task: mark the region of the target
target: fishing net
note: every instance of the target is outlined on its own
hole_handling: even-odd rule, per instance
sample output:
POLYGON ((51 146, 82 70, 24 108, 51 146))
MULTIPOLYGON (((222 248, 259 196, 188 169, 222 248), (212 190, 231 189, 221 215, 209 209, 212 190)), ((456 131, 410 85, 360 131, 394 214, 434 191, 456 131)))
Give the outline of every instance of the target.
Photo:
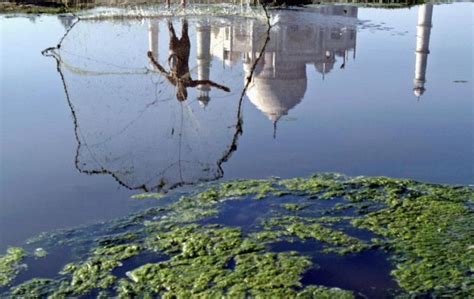
MULTIPOLYGON (((211 23, 207 20, 189 21, 188 35, 191 44, 189 60, 190 75, 194 79, 210 79, 231 89, 230 93, 204 85, 187 89, 187 100, 177 101, 177 88, 156 69, 147 56, 147 51, 151 51, 154 57, 165 69, 169 69, 169 19, 151 19, 144 21, 123 20, 119 22, 84 20, 75 23, 57 48, 46 50, 46 55, 53 56, 58 61, 58 68, 72 114, 77 142, 76 167, 82 172, 92 174, 102 173, 111 175, 122 185, 132 189, 157 190, 168 189, 179 185, 220 178, 223 173, 221 165, 236 147, 239 125, 241 95, 244 85, 245 73, 239 53, 234 51, 231 58, 225 43, 229 27, 238 34, 247 34, 249 30, 238 30, 251 25, 249 20, 240 21, 236 24, 229 24, 229 20, 211 23)), ((182 35, 183 20, 173 19, 172 24, 178 38, 182 35)))

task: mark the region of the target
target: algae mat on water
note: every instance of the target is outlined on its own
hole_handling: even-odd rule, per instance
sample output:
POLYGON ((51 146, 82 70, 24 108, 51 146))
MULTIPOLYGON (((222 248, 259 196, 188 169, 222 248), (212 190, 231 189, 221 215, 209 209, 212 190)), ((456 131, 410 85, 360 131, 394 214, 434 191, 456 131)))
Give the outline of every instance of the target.
MULTIPOLYGON (((44 234, 28 241, 24 249, 12 248, 0 258, 0 275, 4 296, 51 297, 89 296, 94 297, 188 297, 349 298, 372 294, 350 287, 345 290, 306 279, 306 274, 319 268, 318 263, 328 257, 353 258, 368 252, 382 252, 389 257, 392 267, 391 276, 398 284, 391 290, 385 290, 385 296, 469 297, 474 293, 474 190, 469 187, 434 185, 407 180, 378 177, 348 177, 336 174, 319 174, 308 178, 253 180, 240 180, 199 186, 199 191, 173 199, 173 195, 158 196, 157 207, 114 221, 44 234), (38 247, 49 254, 41 258, 47 264, 56 252, 67 252, 63 267, 56 275, 23 275, 31 270, 25 266, 38 247), (283 249, 275 249, 286 243, 283 249)), ((151 196, 143 195, 137 198, 146 198, 151 196)))

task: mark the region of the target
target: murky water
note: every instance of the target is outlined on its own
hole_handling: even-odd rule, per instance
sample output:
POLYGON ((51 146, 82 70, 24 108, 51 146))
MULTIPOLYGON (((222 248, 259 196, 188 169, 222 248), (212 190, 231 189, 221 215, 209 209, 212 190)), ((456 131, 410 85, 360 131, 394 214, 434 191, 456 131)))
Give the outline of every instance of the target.
POLYGON ((61 47, 41 55, 42 50, 57 45, 64 33, 76 21, 71 17, 1 17, 1 102, 0 249, 43 231, 82 224, 124 215, 149 204, 128 199, 139 190, 168 189, 179 185, 217 179, 302 176, 321 171, 341 172, 351 175, 382 175, 453 184, 473 184, 473 87, 472 83, 473 7, 469 2, 391 10, 338 6, 272 11, 270 36, 264 18, 220 17, 156 18, 137 20, 80 20, 61 42, 61 47), (189 39, 188 76, 186 71, 180 73, 178 83, 172 71, 182 60, 189 39), (170 47, 171 24, 181 44, 170 47), (147 55, 147 50, 162 67, 161 72, 147 55), (242 97, 248 76, 251 81, 242 97))

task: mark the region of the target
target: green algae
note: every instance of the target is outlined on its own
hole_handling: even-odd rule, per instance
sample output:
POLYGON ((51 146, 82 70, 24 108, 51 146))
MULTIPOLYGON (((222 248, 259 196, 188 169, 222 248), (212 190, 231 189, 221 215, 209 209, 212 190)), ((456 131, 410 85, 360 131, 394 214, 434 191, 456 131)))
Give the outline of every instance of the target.
POLYGON ((302 274, 311 264, 308 259, 293 253, 254 253, 235 255, 235 268, 231 269, 227 267, 229 256, 223 259, 213 255, 206 255, 195 257, 191 259, 175 259, 171 261, 154 264, 147 264, 133 271, 129 275, 131 281, 122 280, 119 287, 120 296, 128 296, 140 294, 145 290, 154 294, 161 294, 164 298, 172 297, 185 298, 191 296, 199 296, 206 297, 211 294, 225 295, 231 297, 245 297, 249 295, 256 296, 274 294, 290 294, 294 292, 293 288, 301 287, 300 278, 302 274))
POLYGON ((142 194, 137 194, 130 197, 133 199, 141 200, 148 199, 161 199, 165 198, 165 195, 162 193, 140 193, 142 194))
POLYGON ((209 196, 203 194, 201 198, 201 193, 196 196, 192 197, 182 196, 178 202, 170 206, 169 211, 165 216, 160 218, 159 221, 149 222, 148 226, 157 226, 173 225, 177 223, 183 224, 184 223, 189 223, 214 216, 218 215, 218 210, 216 207, 217 202, 213 200, 209 201, 209 196))
POLYGON ((341 223, 350 221, 354 219, 354 217, 348 216, 322 216, 315 219, 314 218, 315 222, 320 223, 331 225, 336 224, 341 224, 341 223))
POLYGON ((337 288, 330 288, 318 286, 319 287, 313 286, 309 286, 302 291, 297 294, 296 298, 313 299, 313 298, 322 299, 330 299, 334 298, 343 299, 350 299, 355 298, 354 294, 351 292, 337 288))
POLYGON ((45 249, 41 248, 36 248, 33 254, 36 258, 42 258, 47 256, 48 254, 48 253, 45 249))
POLYGON ((290 191, 294 193, 304 194, 315 197, 324 193, 330 193, 334 196, 322 196, 319 198, 325 199, 329 199, 340 196, 344 195, 343 186, 339 182, 340 176, 336 175, 331 175, 324 174, 320 175, 314 175, 309 178, 299 178, 287 179, 279 181, 279 185, 290 191))
POLYGON ((270 219, 267 223, 266 228, 272 231, 280 231, 280 236, 288 236, 295 237, 301 240, 312 239, 331 245, 331 247, 324 248, 324 252, 332 252, 341 254, 356 253, 370 248, 370 245, 366 244, 360 240, 354 237, 352 237, 341 231, 326 227, 319 223, 312 223, 300 217, 284 217, 280 218, 276 218, 270 219))
MULTIPOLYGON (((463 296, 474 293, 474 280, 471 274, 474 269, 474 252, 471 247, 474 243, 474 215, 473 211, 458 203, 441 200, 436 196, 423 196, 411 201, 405 201, 402 205, 369 214, 366 218, 357 219, 353 221, 355 226, 368 229, 386 238, 387 245, 396 253, 393 258, 396 263, 396 268, 392 273, 402 288, 410 292, 419 293, 436 293, 463 296)), ((451 198, 456 202, 456 198, 451 198)))
POLYGON ((147 218, 156 217, 163 214, 165 210, 162 206, 157 208, 149 208, 143 211, 130 215, 126 217, 91 225, 85 225, 73 228, 62 229, 50 232, 44 232, 26 240, 26 246, 43 246, 46 250, 54 248, 71 248, 74 254, 81 256, 89 252, 91 243, 98 246, 118 245, 120 244, 131 243, 139 238, 143 238, 144 230, 143 225, 147 218))
POLYGON ((0 256, 0 287, 9 285, 24 267, 25 268, 22 262, 27 255, 25 250, 21 248, 17 247, 11 247, 7 249, 6 254, 0 256))
POLYGON ((342 232, 327 228, 321 225, 316 223, 308 225, 301 223, 294 223, 286 227, 286 231, 291 235, 296 236, 301 239, 306 239, 310 238, 339 247, 340 248, 326 248, 326 250, 331 251, 337 252, 343 254, 363 251, 369 247, 361 241, 342 232))
POLYGON ((335 213, 348 210, 349 209, 357 207, 357 205, 353 203, 336 203, 332 208, 327 211, 327 213, 335 213))
MULTIPOLYGON (((253 238, 246 238, 240 229, 223 227, 218 225, 201 226, 193 224, 181 227, 177 226, 165 232, 159 232, 148 239, 145 245, 148 249, 167 253, 171 258, 160 263, 144 265, 128 273, 128 278, 121 278, 116 285, 116 290, 119 297, 126 298, 137 296, 144 297, 158 295, 164 298, 176 297, 181 298, 192 296, 211 297, 215 296, 226 297, 267 297, 285 297, 306 296, 318 290, 322 293, 332 294, 336 292, 352 293, 344 291, 315 286, 308 290, 296 291, 302 287, 300 280, 302 275, 312 264, 308 258, 293 252, 281 253, 265 253, 265 247, 255 242, 253 238)), ((65 296, 85 294, 95 288, 108 289, 115 285, 116 278, 109 272, 117 266, 115 260, 129 257, 126 248, 120 245, 114 247, 97 249, 85 264, 78 265, 70 264, 64 269, 63 273, 72 275, 72 280, 68 287, 62 287, 58 293, 65 296), (101 260, 94 259, 95 256, 101 256, 101 260)))
POLYGON ((94 250, 93 254, 96 256, 105 257, 115 260, 124 260, 139 254, 140 253, 142 249, 140 245, 132 244, 127 244, 125 245, 119 245, 108 247, 100 247, 94 250))
POLYGON ((262 199, 266 197, 271 194, 279 196, 284 195, 276 187, 273 180, 233 180, 235 181, 221 183, 217 188, 213 187, 208 190, 201 193, 197 196, 199 200, 204 201, 217 201, 232 198, 240 198, 245 196, 254 195, 254 199, 262 199))
POLYGON ((176 227, 170 231, 157 234, 147 243, 150 249, 164 252, 173 257, 170 260, 154 264, 147 264, 132 271, 128 274, 129 280, 121 280, 118 288, 119 296, 124 297, 132 296, 148 292, 152 294, 159 294, 166 298, 175 296, 179 297, 223 295, 244 297, 249 294, 254 296, 261 295, 268 291, 283 295, 293 291, 292 287, 301 287, 300 276, 311 264, 309 260, 294 253, 264 253, 265 247, 258 244, 249 238, 244 237, 241 230, 237 228, 227 228, 214 225, 209 226, 189 225, 182 227, 176 227), (232 269, 229 265, 232 261, 236 264, 232 269))
POLYGON ((35 278, 19 285, 13 288, 11 293, 14 297, 19 298, 17 297, 26 298, 42 298, 47 297, 47 295, 50 291, 50 289, 58 287, 57 282, 51 279, 35 278))
POLYGON ((283 204, 282 207, 287 210, 290 211, 296 212, 304 209, 307 208, 307 205, 302 205, 298 204, 286 203, 288 204, 283 204))
POLYGON ((240 245, 242 236, 241 230, 232 228, 215 228, 211 226, 203 227, 196 225, 191 225, 183 227, 177 227, 170 232, 158 233, 147 240, 147 247, 157 251, 162 251, 169 254, 178 254, 184 258, 188 258, 205 255, 216 254, 221 254, 240 245))
POLYGON ((142 294, 145 291, 157 294, 161 294, 165 297, 172 295, 198 294, 207 290, 211 285, 216 277, 224 276, 230 271, 225 269, 225 263, 217 257, 207 256, 200 256, 189 260, 185 259, 181 259, 155 264, 147 264, 133 271, 129 274, 130 280, 121 280, 119 287, 119 296, 130 296, 142 294))
POLYGON ((138 239, 140 234, 136 233, 129 232, 127 233, 119 234, 108 236, 102 237, 97 240, 98 245, 101 246, 118 245, 126 243, 129 243, 138 239))
POLYGON ((62 286, 56 294, 61 295, 68 296, 86 294, 95 289, 100 289, 105 290, 111 288, 115 283, 117 278, 111 274, 111 271, 118 267, 122 266, 121 261, 137 255, 142 251, 141 245, 133 244, 128 244, 124 245, 119 245, 108 247, 100 247, 93 250, 92 254, 85 263, 78 264, 68 263, 61 272, 61 274, 71 274, 71 280, 62 286))
POLYGON ((351 178, 336 174, 319 174, 308 178, 256 180, 240 180, 211 185, 202 191, 187 195, 164 207, 154 208, 103 226, 97 235, 86 233, 85 229, 64 231, 54 236, 54 242, 71 246, 90 243, 88 253, 65 267, 58 278, 52 281, 31 281, 17 287, 19 292, 28 292, 67 297, 87 294, 94 290, 102 290, 103 296, 138 297, 246 297, 353 298, 352 292, 315 285, 301 286, 301 276, 312 266, 309 257, 290 252, 276 253, 269 252, 272 243, 283 241, 295 241, 316 240, 323 245, 319 253, 357 254, 370 248, 384 250, 390 255, 395 267, 392 274, 406 294, 413 296, 437 295, 465 297, 473 292, 474 250, 474 224, 472 207, 474 191, 468 187, 427 184, 403 179, 355 177, 351 178), (241 228, 201 224, 219 215, 223 202, 231 200, 278 200, 274 210, 267 212, 260 220, 262 224, 245 231, 241 228), (139 265, 125 277, 117 277, 111 272, 122 265, 122 261, 146 251, 161 256, 165 255, 169 258, 162 262, 139 265), (344 229, 351 226, 370 231, 377 235, 369 244, 347 234, 344 229), (285 195, 291 197, 291 203, 285 202, 286 198, 274 199, 285 195), (318 205, 314 200, 324 200, 324 206, 318 205), (86 236, 82 242, 77 241, 78 236, 86 236))
POLYGON ((269 253, 259 254, 255 253, 242 255, 237 256, 235 260, 236 264, 235 269, 224 281, 218 281, 218 285, 222 285, 222 287, 227 288, 230 296, 237 295, 250 295, 255 297, 268 296, 273 296, 284 297, 292 294, 294 289, 302 286, 300 281, 302 273, 312 265, 309 259, 290 252, 291 253, 269 253))
MULTIPOLYGON (((71 272, 72 278, 67 287, 61 290, 61 293, 68 295, 75 295, 86 294, 94 289, 106 289, 112 287, 116 279, 116 277, 109 272, 121 265, 118 261, 110 259, 102 259, 92 258, 76 267, 68 266, 69 270, 75 269, 71 272)), ((63 271, 64 274, 67 271, 63 271)))
POLYGON ((250 234, 249 237, 260 243, 273 243, 279 241, 281 241, 283 236, 284 236, 284 232, 279 230, 262 230, 264 231, 255 232, 250 234))

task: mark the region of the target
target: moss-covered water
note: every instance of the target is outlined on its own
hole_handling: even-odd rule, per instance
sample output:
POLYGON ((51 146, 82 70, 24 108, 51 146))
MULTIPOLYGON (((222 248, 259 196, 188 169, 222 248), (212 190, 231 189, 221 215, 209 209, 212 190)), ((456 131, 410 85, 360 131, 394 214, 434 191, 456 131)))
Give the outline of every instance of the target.
POLYGON ((450 296, 465 297, 473 293, 474 239, 474 190, 468 187, 435 185, 406 180, 381 177, 348 177, 336 174, 318 174, 308 178, 252 180, 242 180, 202 185, 195 191, 178 197, 149 195, 158 206, 124 218, 89 226, 43 234, 28 241, 23 248, 10 248, 1 258, 2 292, 6 295, 67 297, 71 296, 172 297, 186 298, 190 296, 213 297, 247 297, 350 298, 360 296, 450 296), (28 259, 42 259, 45 263, 58 256, 58 252, 63 252, 61 266, 55 274, 42 272, 41 267, 28 268, 28 259), (367 264, 361 284, 356 268, 363 263, 367 264), (329 273, 342 275, 344 282, 325 276, 329 273), (35 275, 25 275, 32 270, 35 275))

